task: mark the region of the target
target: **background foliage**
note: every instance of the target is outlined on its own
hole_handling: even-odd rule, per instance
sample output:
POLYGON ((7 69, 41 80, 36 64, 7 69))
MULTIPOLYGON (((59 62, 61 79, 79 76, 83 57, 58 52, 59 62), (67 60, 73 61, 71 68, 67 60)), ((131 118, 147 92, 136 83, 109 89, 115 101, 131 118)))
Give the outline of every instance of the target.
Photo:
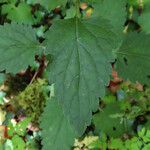
POLYGON ((0 0, 0 85, 0 115, 1 149, 12 150, 32 149, 55 150, 61 149, 65 150, 76 149, 74 150, 87 149, 120 149, 141 149, 148 150, 150 141, 149 136, 149 119, 150 105, 149 100, 150 96, 149 83, 150 73, 149 69, 150 63, 150 27, 149 29, 150 4, 150 0, 45 0, 0 0))

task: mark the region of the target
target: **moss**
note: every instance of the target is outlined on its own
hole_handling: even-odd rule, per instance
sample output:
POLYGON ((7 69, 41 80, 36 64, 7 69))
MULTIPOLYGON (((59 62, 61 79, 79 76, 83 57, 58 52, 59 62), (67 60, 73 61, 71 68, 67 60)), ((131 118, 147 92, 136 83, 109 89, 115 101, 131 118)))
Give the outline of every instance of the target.
POLYGON ((30 85, 26 87, 27 88, 16 97, 15 103, 24 110, 26 116, 28 117, 32 117, 32 122, 36 124, 38 124, 39 117, 43 111, 45 104, 47 97, 48 99, 49 87, 46 81, 47 80, 40 79, 38 79, 30 85))

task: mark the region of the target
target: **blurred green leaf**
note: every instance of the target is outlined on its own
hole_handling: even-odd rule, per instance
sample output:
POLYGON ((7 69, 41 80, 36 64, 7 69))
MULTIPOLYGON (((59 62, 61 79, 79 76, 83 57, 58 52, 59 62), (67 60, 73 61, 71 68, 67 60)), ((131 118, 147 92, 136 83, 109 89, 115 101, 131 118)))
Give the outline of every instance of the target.
POLYGON ((112 137, 116 137, 121 136, 124 132, 125 134, 125 129, 124 125, 119 118, 112 118, 111 115, 116 114, 121 112, 120 109, 119 105, 116 101, 116 103, 113 103, 107 104, 105 108, 103 109, 98 113, 93 116, 93 121, 96 128, 96 131, 99 132, 103 132, 112 137))
POLYGON ((16 124, 15 129, 16 134, 21 135, 19 136, 24 136, 26 132, 26 130, 28 126, 31 121, 31 118, 26 118, 24 119, 18 123, 16 124))
POLYGON ((13 135, 12 142, 13 146, 13 150, 25 150, 25 143, 23 139, 17 135, 15 135, 14 137, 13 135))
POLYGON ((7 18, 15 22, 19 23, 32 24, 34 19, 33 18, 31 11, 31 6, 30 6, 24 2, 20 3, 18 6, 14 6, 16 5, 12 3, 3 5, 2 8, 2 12, 3 14, 7 14, 7 18))

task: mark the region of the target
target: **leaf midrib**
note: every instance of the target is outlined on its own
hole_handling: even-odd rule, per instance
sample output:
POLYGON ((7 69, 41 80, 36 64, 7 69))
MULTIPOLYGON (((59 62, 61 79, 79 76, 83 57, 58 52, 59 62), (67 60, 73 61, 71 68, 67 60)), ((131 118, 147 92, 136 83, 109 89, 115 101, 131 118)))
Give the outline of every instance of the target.
MULTIPOLYGON (((75 36, 76 40, 76 44, 78 59, 78 68, 79 72, 78 83, 78 101, 80 107, 81 106, 80 103, 79 96, 80 98, 79 93, 80 89, 79 91, 80 85, 80 81, 81 77, 80 79, 81 75, 81 68, 80 64, 81 66, 80 62, 80 58, 79 45, 79 29, 78 24, 79 26, 79 21, 77 17, 75 17, 75 28, 76 38, 75 36)), ((79 111, 78 109, 79 113, 79 116, 81 114, 81 112, 80 114, 81 110, 79 106, 79 111)), ((81 117, 82 116, 78 117, 81 118, 81 117)))

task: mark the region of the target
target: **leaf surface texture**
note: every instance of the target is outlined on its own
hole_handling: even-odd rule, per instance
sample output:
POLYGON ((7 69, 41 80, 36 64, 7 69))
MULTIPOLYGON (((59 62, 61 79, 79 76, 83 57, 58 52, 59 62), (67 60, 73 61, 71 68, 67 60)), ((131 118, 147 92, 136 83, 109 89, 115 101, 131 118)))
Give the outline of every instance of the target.
POLYGON ((149 51, 150 45, 150 35, 146 35, 142 33, 138 34, 139 33, 131 33, 126 36, 126 37, 120 48, 117 52, 117 58, 118 56, 117 63, 117 69, 119 72, 120 76, 124 78, 124 79, 128 79, 135 82, 138 81, 142 83, 149 84, 150 82, 149 78, 150 72, 150 49, 149 51))
POLYGON ((55 150, 70 150, 74 142, 75 138, 77 135, 74 129, 70 124, 67 118, 64 114, 62 109, 58 102, 55 98, 54 98, 47 100, 47 105, 41 118, 41 124, 43 140, 42 142, 43 146, 43 150, 50 150, 48 149, 55 150))
POLYGON ((116 46, 116 36, 110 29, 111 27, 106 20, 99 18, 95 18, 87 20, 80 20, 76 18, 60 21, 55 22, 51 29, 47 33, 47 41, 46 39, 47 51, 48 53, 52 54, 54 62, 50 64, 49 69, 50 73, 49 77, 50 83, 55 83, 55 93, 56 97, 62 105, 65 113, 69 118, 71 122, 81 135, 86 127, 86 126, 90 124, 92 113, 94 111, 98 108, 99 98, 105 95, 105 86, 107 86, 109 82, 111 73, 111 64, 109 63, 113 61, 112 49, 116 46))
POLYGON ((34 62, 34 55, 39 52, 39 45, 36 39, 36 37, 33 29, 29 26, 16 24, 17 23, 12 23, 11 25, 9 24, 5 24, 4 26, 0 26, 0 66, 0 70, 7 70, 7 72, 16 73, 22 70, 22 69, 26 69, 26 67, 34 62))

